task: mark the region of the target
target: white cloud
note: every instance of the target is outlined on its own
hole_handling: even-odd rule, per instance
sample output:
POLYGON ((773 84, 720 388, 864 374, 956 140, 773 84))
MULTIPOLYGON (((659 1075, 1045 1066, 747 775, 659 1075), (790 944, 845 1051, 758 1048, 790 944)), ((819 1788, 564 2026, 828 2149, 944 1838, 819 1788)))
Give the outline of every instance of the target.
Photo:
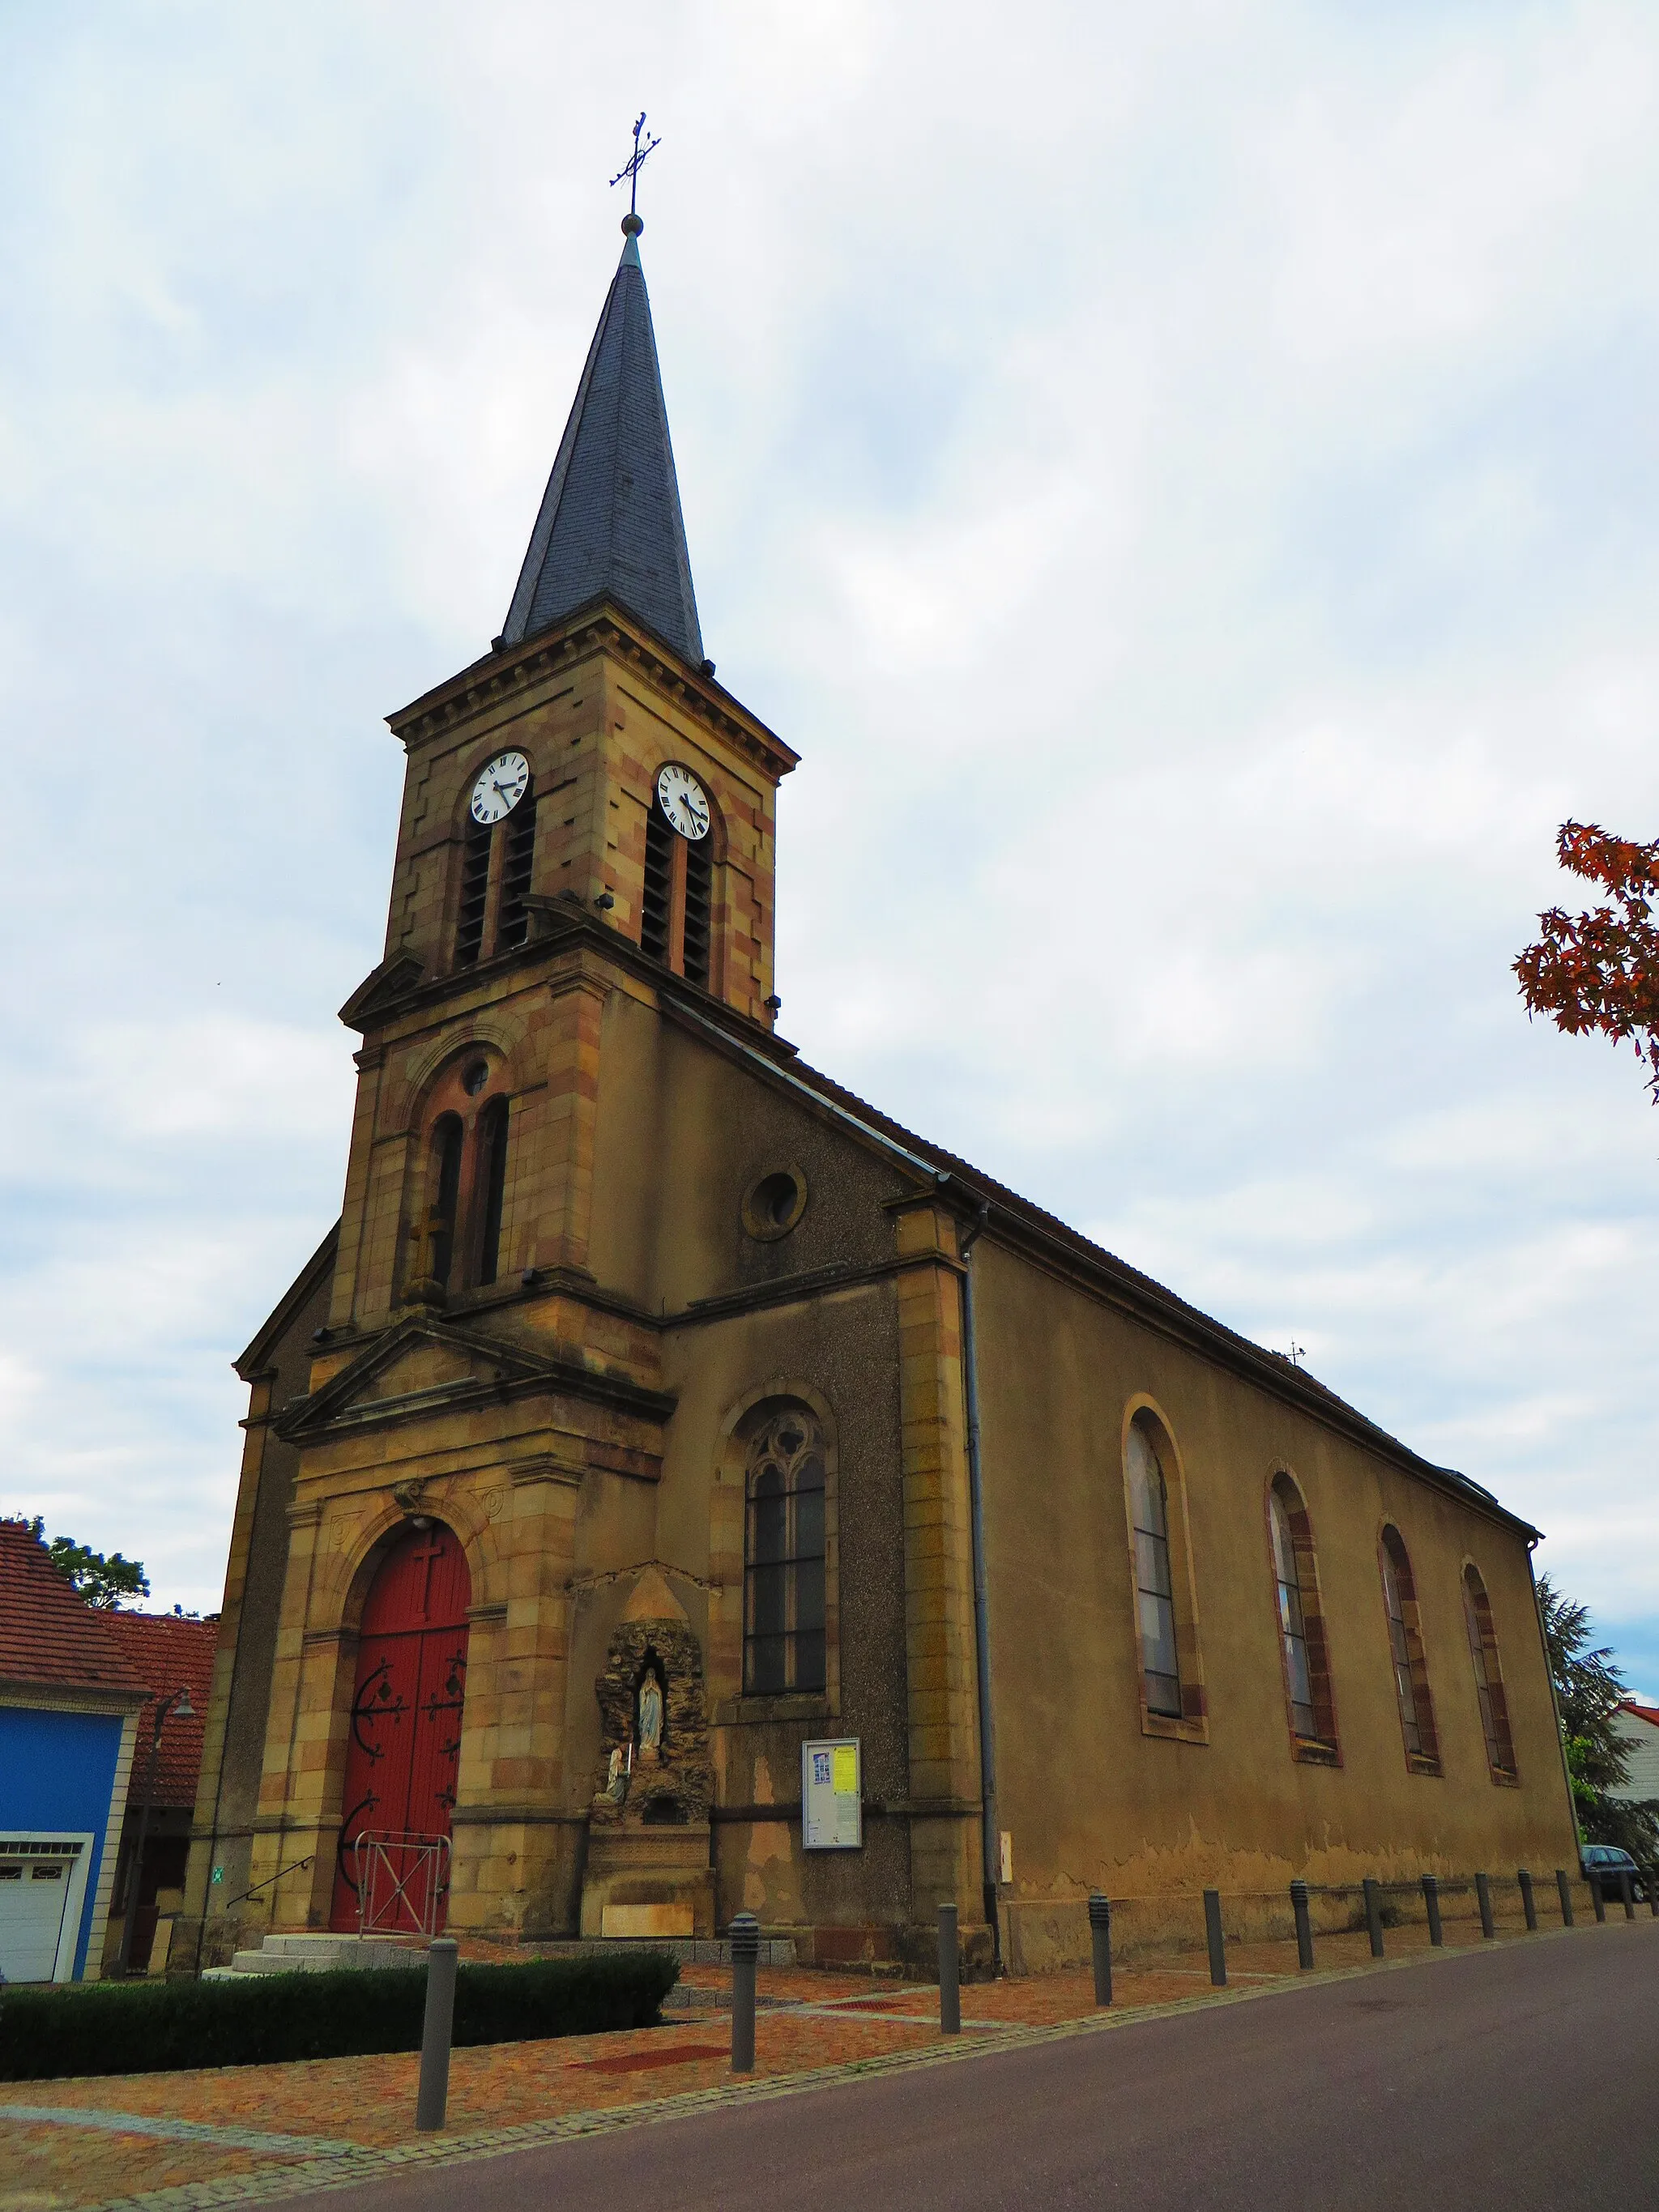
POLYGON ((215 1602, 238 1452, 232 1356, 337 1208, 351 1072, 333 1009, 379 955, 401 760, 378 719, 473 655, 498 626, 617 245, 610 175, 641 100, 665 141, 646 178, 646 252, 706 631, 723 677, 805 755, 781 801, 784 1025, 812 1059, 1267 1342, 1304 1341, 1316 1372, 1425 1451, 1455 1460, 1546 1527, 1563 1576, 1659 1667, 1650 1347, 1633 1292, 1659 1212, 1659 1132, 1632 1059, 1525 1023, 1507 966, 1561 882, 1551 837, 1567 812, 1656 831, 1659 280, 1649 246, 1659 194, 1659 24, 1638 4, 1314 9, 1289 0, 1000 8, 646 0, 629 13, 300 3, 274 25, 193 5, 88 25, 36 10, 0 27, 18 128, 0 155, 0 658, 13 800, 0 814, 0 915, 7 932, 0 1415, 10 1503, 149 1559, 162 1598, 215 1602))

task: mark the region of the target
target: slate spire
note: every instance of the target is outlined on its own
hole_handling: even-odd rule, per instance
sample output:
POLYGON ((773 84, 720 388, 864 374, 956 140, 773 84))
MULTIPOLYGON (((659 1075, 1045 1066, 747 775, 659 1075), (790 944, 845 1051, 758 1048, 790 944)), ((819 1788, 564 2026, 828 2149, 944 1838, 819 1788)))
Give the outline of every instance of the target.
POLYGON ((594 335, 504 627, 501 641, 509 647, 550 627, 588 602, 607 595, 641 621, 696 667, 703 653, 647 295, 636 240, 643 223, 632 212, 622 223, 627 240, 594 335))

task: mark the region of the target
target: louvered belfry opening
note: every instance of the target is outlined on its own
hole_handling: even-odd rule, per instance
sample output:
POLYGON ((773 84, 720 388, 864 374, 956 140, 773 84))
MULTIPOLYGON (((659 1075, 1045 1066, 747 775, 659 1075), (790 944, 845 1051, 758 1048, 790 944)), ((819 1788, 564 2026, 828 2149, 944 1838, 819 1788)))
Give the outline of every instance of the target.
POLYGON ((709 981, 711 942, 713 869, 708 837, 687 846, 684 910, 683 933, 683 969, 687 979, 706 988, 709 981))
POLYGON ((469 814, 464 847, 455 957, 458 966, 475 964, 482 951, 487 908, 492 835, 489 826, 479 823, 469 814))
POLYGON ((705 989, 711 988, 714 896, 713 836, 691 841, 678 834, 654 799, 647 811, 645 857, 641 910, 641 948, 648 957, 705 989))
POLYGON ((515 949, 526 942, 528 933, 529 913, 523 902, 532 886, 536 830, 536 799, 532 783, 502 826, 502 854, 499 921, 496 934, 498 950, 515 949))
POLYGON ((654 802, 647 811, 644 883, 641 906, 641 946, 646 955, 667 965, 669 959, 675 834, 654 802))

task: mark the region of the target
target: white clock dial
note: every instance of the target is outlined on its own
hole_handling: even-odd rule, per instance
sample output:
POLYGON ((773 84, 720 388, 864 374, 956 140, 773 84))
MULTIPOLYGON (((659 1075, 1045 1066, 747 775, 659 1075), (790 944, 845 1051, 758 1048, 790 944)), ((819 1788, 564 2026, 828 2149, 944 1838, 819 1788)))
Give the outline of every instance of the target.
POLYGON ((482 770, 474 785, 471 798, 471 811, 474 820, 487 826, 503 819, 524 797, 530 785, 531 769, 526 757, 518 750, 508 750, 496 757, 482 770))
POLYGON ((657 800, 667 821, 682 836, 694 842, 708 836, 712 818, 709 799, 696 778, 685 768, 671 763, 659 769, 656 781, 657 800))

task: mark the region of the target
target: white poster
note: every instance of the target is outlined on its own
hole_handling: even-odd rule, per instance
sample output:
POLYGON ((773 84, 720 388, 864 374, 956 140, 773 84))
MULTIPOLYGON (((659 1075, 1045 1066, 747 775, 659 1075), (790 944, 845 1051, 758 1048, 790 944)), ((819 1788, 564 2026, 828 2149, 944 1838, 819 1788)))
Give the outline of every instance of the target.
POLYGON ((802 1747, 803 1841, 807 1850, 854 1849, 862 1845, 861 1767, 859 1740, 854 1738, 805 1742, 802 1747))

